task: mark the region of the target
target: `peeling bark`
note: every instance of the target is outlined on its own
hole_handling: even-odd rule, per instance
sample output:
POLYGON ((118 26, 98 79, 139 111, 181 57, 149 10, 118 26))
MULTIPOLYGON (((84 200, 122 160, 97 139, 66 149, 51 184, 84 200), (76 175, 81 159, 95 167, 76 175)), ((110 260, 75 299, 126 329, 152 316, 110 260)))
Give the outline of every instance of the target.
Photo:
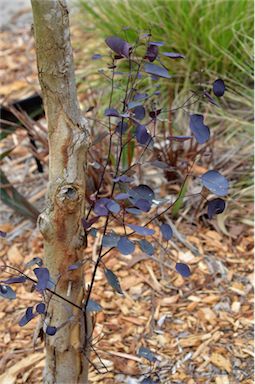
MULTIPOLYGON (((86 241, 81 219, 84 215, 85 206, 86 156, 89 143, 89 135, 87 122, 82 116, 78 106, 75 82, 72 49, 70 40, 68 10, 64 0, 31 0, 33 12, 38 72, 39 79, 42 91, 48 125, 49 143, 49 182, 46 208, 39 217, 38 224, 44 239, 44 260, 52 278, 58 282, 56 290, 59 294, 80 306, 85 294, 84 289, 82 270, 67 272, 68 266, 75 263, 82 258, 82 254, 86 241)), ((51 297, 49 301, 46 323, 56 327, 68 322, 53 336, 46 336, 46 365, 44 377, 44 384, 83 384, 88 382, 88 361, 82 351, 85 341, 84 321, 79 310, 64 302, 51 297), (67 321, 72 315, 76 318, 73 322, 67 321)))

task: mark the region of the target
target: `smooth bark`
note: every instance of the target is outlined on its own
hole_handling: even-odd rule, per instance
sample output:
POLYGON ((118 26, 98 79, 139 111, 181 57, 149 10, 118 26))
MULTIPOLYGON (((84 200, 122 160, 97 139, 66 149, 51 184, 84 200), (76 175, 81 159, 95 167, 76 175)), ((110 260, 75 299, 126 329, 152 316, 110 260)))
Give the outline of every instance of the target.
MULTIPOLYGON (((31 0, 33 12, 38 74, 42 91, 48 126, 49 144, 49 182, 46 208, 39 217, 38 224, 44 239, 44 260, 52 278, 57 282, 56 292, 80 306, 85 296, 82 268, 68 272, 68 266, 75 263, 82 258, 86 240, 81 220, 84 215, 86 171, 86 155, 89 144, 89 136, 87 122, 81 115, 78 105, 76 91, 72 50, 70 39, 68 10, 64 0, 31 0)), ((44 384, 83 384, 88 382, 88 360, 85 355, 89 353, 85 344, 90 335, 85 335, 84 320, 82 316, 82 312, 63 301, 52 296, 49 301, 46 323, 52 326, 61 327, 54 336, 46 336, 46 365, 44 375, 44 384), (73 315, 73 321, 69 320, 73 315)))

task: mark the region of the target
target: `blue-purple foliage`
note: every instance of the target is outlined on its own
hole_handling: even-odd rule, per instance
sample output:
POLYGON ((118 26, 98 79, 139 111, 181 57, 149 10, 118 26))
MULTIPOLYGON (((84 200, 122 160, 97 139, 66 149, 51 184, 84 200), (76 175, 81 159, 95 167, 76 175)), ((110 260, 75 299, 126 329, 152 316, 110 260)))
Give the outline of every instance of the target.
MULTIPOLYGON (((101 117, 96 116, 97 120, 102 120, 103 131, 94 141, 92 147, 101 144, 102 140, 107 140, 107 151, 101 157, 105 159, 103 164, 95 164, 100 180, 87 199, 87 210, 82 222, 85 237, 90 234, 97 239, 96 258, 93 262, 93 274, 81 307, 58 293, 58 285, 63 277, 59 275, 58 282, 53 281, 41 258, 35 257, 24 265, 24 271, 20 271, 13 267, 5 266, 19 273, 0 282, 0 297, 7 299, 16 299, 16 294, 10 285, 30 282, 41 297, 41 301, 34 307, 27 307, 18 324, 23 327, 36 316, 42 316, 44 324, 43 329, 44 334, 53 337, 64 324, 52 324, 47 312, 49 300, 53 297, 63 301, 63 305, 73 305, 86 317, 86 312, 97 312, 104 310, 99 303, 91 298, 97 269, 102 268, 110 289, 122 295, 121 283, 116 273, 107 267, 105 256, 114 251, 124 260, 141 251, 153 260, 157 258, 159 248, 167 253, 170 246, 176 241, 172 227, 167 223, 173 208, 181 198, 184 186, 189 177, 194 177, 192 169, 197 159, 197 154, 202 153, 210 143, 211 132, 210 127, 205 124, 207 117, 197 112, 201 101, 206 101, 216 107, 220 105, 220 99, 227 89, 222 79, 216 79, 211 86, 195 89, 183 104, 172 109, 165 109, 161 100, 160 85, 162 79, 171 83, 175 77, 173 70, 175 64, 178 71, 178 59, 186 59, 182 53, 172 52, 169 43, 151 41, 151 33, 138 35, 136 41, 131 42, 117 36, 108 37, 105 41, 110 51, 109 55, 94 54, 92 59, 105 61, 100 72, 111 85, 109 104, 101 117), (143 182, 142 174, 146 175, 147 166, 154 167, 169 177, 175 177, 174 182, 179 182, 179 191, 173 200, 160 196, 158 192, 143 182), (189 132, 175 134, 172 129, 166 133, 162 128, 169 112, 174 120, 176 110, 183 110, 189 132), (186 173, 173 164, 180 149, 184 149, 186 144, 193 148, 192 157, 187 160, 186 173), (170 160, 156 148, 162 148, 164 140, 169 144, 170 160), (116 89, 123 94, 117 103, 113 103, 113 96, 116 89), (35 276, 31 277, 25 270, 32 268, 35 276), (171 75, 168 69, 171 62, 171 75), (211 91, 217 99, 211 96, 211 91)), ((196 178, 201 184, 200 198, 207 208, 207 216, 209 221, 225 210, 225 201, 221 198, 228 194, 228 181, 218 170, 210 169, 196 178)), ((187 264, 171 261, 173 267, 185 280, 187 284, 192 273, 187 264)), ((137 354, 151 363, 155 363, 158 359, 149 349, 141 346, 137 354)), ((74 261, 66 269, 65 274, 74 274, 89 260, 83 259, 74 261)), ((141 382, 148 383, 155 383, 149 375, 141 382)), ((0 236, 8 239, 8 234, 0 231, 0 236)), ((94 114, 94 107, 90 107, 86 112, 94 114)), ((187 198, 185 204, 189 203, 187 198)))

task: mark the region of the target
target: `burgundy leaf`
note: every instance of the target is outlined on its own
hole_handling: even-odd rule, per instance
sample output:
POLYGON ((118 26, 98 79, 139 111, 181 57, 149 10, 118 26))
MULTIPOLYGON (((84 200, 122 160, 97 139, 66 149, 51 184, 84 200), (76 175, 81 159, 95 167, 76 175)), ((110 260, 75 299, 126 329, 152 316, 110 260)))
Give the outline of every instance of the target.
POLYGON ((116 247, 120 238, 120 236, 116 234, 116 233, 112 231, 113 232, 104 235, 102 241, 102 245, 105 247, 116 247))
POLYGON ((112 37, 108 37, 105 41, 108 46, 118 55, 121 57, 126 56, 124 57, 129 58, 130 55, 132 50, 132 46, 121 38, 114 36, 110 36, 112 37))
POLYGON ((142 145, 144 145, 148 143, 152 138, 150 134, 148 132, 145 126, 143 125, 138 125, 136 128, 135 136, 138 143, 142 145))
POLYGON ((166 69, 155 64, 149 63, 145 63, 144 66, 144 71, 149 74, 164 78, 168 78, 170 79, 171 77, 167 70, 166 69))
POLYGON ((41 258, 39 257, 35 257, 33 258, 28 262, 25 264, 25 268, 28 268, 36 264, 37 265, 41 267, 43 264, 43 262, 41 258))
POLYGON ((139 210, 141 209, 134 208, 130 207, 132 208, 127 208, 125 209, 126 211, 127 212, 134 215, 139 215, 144 211, 139 210))
POLYGON ((109 269, 105 268, 104 272, 105 274, 105 276, 108 282, 114 290, 118 292, 119 294, 123 294, 119 281, 116 275, 109 269))
POLYGON ((44 291, 47 287, 50 280, 50 276, 49 271, 47 268, 36 268, 33 270, 36 276, 38 281, 36 285, 36 290, 40 291, 38 292, 44 291))
POLYGON ((185 56, 182 54, 174 52, 163 52, 162 54, 167 57, 173 59, 178 59, 180 58, 185 59, 185 56))
POLYGON ((136 200, 136 201, 134 205, 138 208, 144 212, 149 212, 150 208, 151 208, 151 204, 148 200, 144 199, 140 199, 136 200))
POLYGON ((46 308, 46 307, 45 303, 40 303, 36 305, 36 309, 37 313, 41 314, 45 314, 46 308))
POLYGON ((201 179, 204 186, 205 187, 213 193, 219 196, 224 196, 228 194, 228 180, 222 175, 217 171, 213 170, 209 170, 201 176, 201 179))
POLYGON ((160 47, 158 46, 163 46, 164 44, 164 42, 149 42, 150 45, 154 45, 160 47))
POLYGON ((112 200, 108 202, 106 206, 107 206, 107 209, 111 212, 115 214, 119 213, 120 209, 120 205, 114 201, 112 200))
POLYGON ((14 290, 10 287, 6 285, 0 285, 0 296, 4 297, 3 298, 9 299, 13 300, 11 299, 16 299, 16 294, 14 290))
POLYGON ((120 252, 124 255, 128 255, 133 253, 135 249, 135 246, 133 242, 129 240, 126 236, 122 236, 118 242, 117 247, 120 252))
POLYGON ((147 227, 138 226, 138 225, 129 224, 128 227, 129 227, 134 231, 139 234, 143 236, 147 236, 152 235, 155 233, 155 230, 147 228, 147 227))
POLYGON ((110 200, 107 198, 102 198, 98 200, 97 200, 94 207, 94 211, 97 216, 107 216, 108 214, 108 208, 107 210, 106 205, 110 200))
POLYGON ((159 50, 158 51, 158 46, 156 45, 149 45, 148 47, 144 58, 150 60, 148 61, 152 62, 157 58, 159 50))
POLYGON ((147 255, 152 256, 154 253, 154 248, 151 243, 150 243, 145 239, 143 239, 138 242, 140 243, 138 243, 142 251, 146 253, 147 255))
POLYGON ((144 94, 138 93, 134 96, 134 100, 140 100, 148 98, 148 94, 144 94))
POLYGON ((24 326, 36 316, 33 313, 33 307, 28 307, 26 310, 26 311, 22 318, 20 319, 19 324, 22 328, 24 326))
POLYGON ((133 110, 133 112, 135 116, 135 117, 137 120, 141 120, 144 119, 145 115, 145 108, 142 106, 136 106, 133 110))
POLYGON ((28 279, 24 276, 15 276, 17 277, 13 277, 6 280, 0 282, 7 284, 23 283, 28 279))
POLYGON ((149 112, 149 116, 154 119, 161 113, 161 109, 157 109, 159 110, 149 112))
POLYGON ((220 198, 218 198, 208 201, 207 207, 208 211, 207 209, 208 218, 211 219, 212 219, 214 215, 217 215, 223 212, 225 208, 225 201, 220 198))
POLYGON ((45 333, 50 336, 52 336, 56 334, 57 330, 57 328, 53 326, 47 326, 46 329, 45 333))
POLYGON ((128 198, 130 196, 126 193, 120 193, 116 195, 115 198, 117 200, 124 200, 128 198))
POLYGON ((191 273, 189 266, 183 263, 176 263, 176 271, 184 277, 188 277, 192 274, 191 273))
POLYGON ((202 115, 198 114, 194 114, 190 116, 190 128, 195 137, 199 144, 203 144, 210 139, 210 131, 208 127, 204 123, 204 118, 202 115))
POLYGON ((224 81, 221 79, 217 79, 213 84, 213 91, 215 95, 215 96, 220 97, 222 97, 224 94, 226 89, 224 81))
POLYGON ((164 239, 167 241, 171 239, 173 235, 173 233, 172 229, 169 225, 165 223, 160 226, 160 230, 164 239))
POLYGON ((119 117, 120 115, 118 111, 116 109, 112 108, 107 108, 104 113, 105 116, 110 116, 108 117, 112 116, 115 117, 119 117))
POLYGON ((181 142, 185 141, 193 139, 192 138, 192 136, 168 136, 167 139, 174 141, 181 142))

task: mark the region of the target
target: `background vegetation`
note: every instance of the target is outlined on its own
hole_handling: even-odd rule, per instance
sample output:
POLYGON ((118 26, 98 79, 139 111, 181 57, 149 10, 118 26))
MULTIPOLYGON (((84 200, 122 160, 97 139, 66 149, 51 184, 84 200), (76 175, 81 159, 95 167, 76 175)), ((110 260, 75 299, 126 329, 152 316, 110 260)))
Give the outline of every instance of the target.
MULTIPOLYGON (((186 56, 185 60, 174 60, 165 62, 174 77, 171 81, 162 80, 163 84, 162 101, 167 107, 174 107, 180 105, 186 98, 192 88, 202 83, 212 83, 215 78, 219 77, 223 78, 227 86, 227 91, 219 109, 206 103, 194 107, 206 114, 206 122, 213 128, 219 150, 218 163, 222 161, 229 167, 229 158, 232 162, 231 169, 235 194, 233 199, 245 202, 252 200, 252 157, 251 153, 253 132, 253 2, 248 0, 181 0, 177 1, 165 0, 76 0, 80 9, 81 26, 84 30, 91 33, 93 44, 86 43, 86 54, 103 53, 105 36, 114 35, 133 41, 137 31, 146 32, 151 29, 153 36, 153 40, 166 42, 163 51, 169 51, 180 52, 186 56), (95 52, 95 40, 99 42, 95 52)), ((187 133, 188 125, 184 115, 181 111, 174 115, 172 122, 173 128, 183 134, 187 133)), ((91 62, 90 85, 95 89, 102 84, 102 76, 97 76, 95 72, 95 62, 91 62)), ((107 106, 107 92, 103 94, 99 92, 103 102, 103 107, 107 106)), ((85 65, 84 70, 79 72, 80 80, 84 85, 85 65)), ((98 61, 98 70, 103 63, 98 61)), ((80 40, 80 48, 85 42, 80 40)), ((86 76, 88 76, 87 65, 86 76)))

